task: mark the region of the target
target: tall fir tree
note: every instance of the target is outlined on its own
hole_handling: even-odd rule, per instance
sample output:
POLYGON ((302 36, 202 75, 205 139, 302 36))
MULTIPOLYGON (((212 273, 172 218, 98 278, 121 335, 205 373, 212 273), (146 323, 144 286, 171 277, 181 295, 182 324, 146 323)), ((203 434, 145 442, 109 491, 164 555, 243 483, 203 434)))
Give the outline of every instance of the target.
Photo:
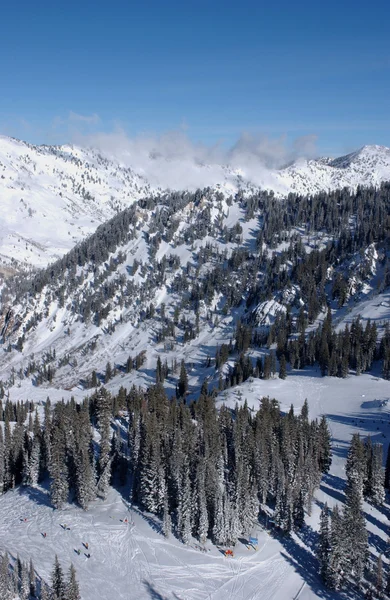
POLYGON ((320 518, 319 543, 317 550, 317 555, 320 566, 320 574, 324 584, 328 587, 332 585, 331 574, 331 553, 332 549, 331 542, 331 532, 329 520, 329 512, 327 503, 325 503, 321 511, 320 518))

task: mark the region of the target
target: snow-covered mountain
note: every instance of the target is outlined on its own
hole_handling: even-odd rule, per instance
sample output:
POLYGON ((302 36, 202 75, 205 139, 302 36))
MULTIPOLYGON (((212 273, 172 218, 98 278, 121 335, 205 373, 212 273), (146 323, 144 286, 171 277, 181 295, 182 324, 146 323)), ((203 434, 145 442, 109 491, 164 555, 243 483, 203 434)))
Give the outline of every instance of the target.
POLYGON ((142 169, 133 167, 137 162, 135 157, 123 156, 119 159, 93 149, 86 149, 73 146, 36 146, 7 137, 0 137, 0 202, 2 218, 0 224, 0 270, 7 275, 10 268, 22 265, 38 267, 45 266, 69 250, 79 241, 94 231, 99 225, 136 200, 172 186, 172 180, 164 176, 164 171, 176 172, 177 189, 195 189, 210 186, 229 196, 240 190, 247 194, 260 189, 273 190, 279 198, 292 191, 298 194, 312 194, 344 187, 355 188, 359 185, 379 185, 381 181, 390 180, 390 149, 379 146, 367 146, 350 155, 334 159, 300 160, 282 169, 267 169, 262 164, 240 165, 202 164, 186 159, 171 161, 151 153, 147 163, 142 169))
POLYGON ((312 160, 300 160, 278 172, 277 176, 280 183, 286 190, 302 194, 311 194, 346 187, 354 189, 359 185, 368 186, 378 186, 381 182, 390 180, 390 149, 384 146, 373 145, 365 146, 359 150, 348 155, 333 159, 327 158, 312 160))

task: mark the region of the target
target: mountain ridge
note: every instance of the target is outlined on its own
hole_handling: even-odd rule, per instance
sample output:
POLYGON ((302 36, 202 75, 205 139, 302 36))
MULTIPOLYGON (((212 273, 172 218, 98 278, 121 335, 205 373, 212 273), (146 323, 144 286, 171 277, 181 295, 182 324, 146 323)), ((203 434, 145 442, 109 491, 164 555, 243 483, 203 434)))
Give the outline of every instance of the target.
POLYGON ((59 146, 36 145, 0 135, 0 200, 3 216, 0 228, 0 256, 2 271, 44 267, 66 253, 79 241, 94 232, 97 226, 142 197, 161 193, 166 189, 196 189, 204 187, 214 188, 226 197, 238 193, 250 195, 260 189, 272 191, 276 197, 284 197, 289 193, 309 195, 345 187, 355 189, 358 185, 379 186, 382 181, 390 180, 390 149, 383 146, 364 146, 355 152, 336 158, 300 159, 282 169, 266 169, 259 161, 242 166, 235 164, 205 164, 185 159, 182 163, 172 158, 170 170, 180 169, 178 177, 182 177, 182 186, 175 188, 165 184, 164 175, 168 162, 163 156, 151 155, 148 169, 133 168, 101 151, 67 144, 59 146))

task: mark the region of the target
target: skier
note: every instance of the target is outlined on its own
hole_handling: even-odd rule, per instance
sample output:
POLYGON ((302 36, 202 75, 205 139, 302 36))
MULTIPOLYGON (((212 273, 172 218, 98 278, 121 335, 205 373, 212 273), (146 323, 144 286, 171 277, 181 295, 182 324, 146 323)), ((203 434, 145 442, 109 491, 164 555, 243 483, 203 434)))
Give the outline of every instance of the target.
POLYGON ((46 539, 47 534, 45 531, 43 534, 44 539, 45 537, 46 539))

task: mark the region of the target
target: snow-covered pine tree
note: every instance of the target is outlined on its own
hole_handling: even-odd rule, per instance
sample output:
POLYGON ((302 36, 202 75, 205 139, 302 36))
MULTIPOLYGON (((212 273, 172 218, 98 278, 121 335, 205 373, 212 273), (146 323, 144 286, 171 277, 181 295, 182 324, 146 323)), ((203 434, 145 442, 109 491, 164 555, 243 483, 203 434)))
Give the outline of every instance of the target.
POLYGON ((164 536, 167 538, 171 535, 172 531, 172 522, 169 507, 168 499, 167 494, 164 499, 163 516, 163 522, 162 527, 164 536))
POLYGON ((387 490, 390 490, 390 444, 389 444, 387 452, 386 460, 385 475, 384 485, 387 490))
POLYGON ((179 380, 178 383, 178 396, 184 398, 188 390, 188 378, 184 360, 182 359, 181 363, 179 380))
POLYGON ((12 440, 11 429, 9 419, 6 414, 4 425, 4 491, 6 491, 12 487, 13 481, 13 467, 12 444, 12 440))
POLYGON ((21 565, 21 569, 19 581, 19 590, 20 600, 29 600, 30 594, 30 590, 29 571, 28 564, 23 562, 21 565))
POLYGON ((382 505, 385 500, 384 475, 383 468, 383 448, 382 444, 375 443, 373 446, 372 451, 371 467, 370 469, 371 473, 370 498, 375 505, 382 505))
POLYGON ((225 518, 226 518, 224 498, 224 491, 218 490, 216 498, 214 500, 215 504, 214 509, 212 535, 213 541, 217 544, 221 543, 225 543, 226 539, 226 529, 225 518))
POLYGON ((379 599, 383 598, 384 592, 384 585, 383 568, 383 564, 382 555, 379 555, 378 558, 377 562, 376 571, 375 582, 376 594, 379 599))
POLYGON ((31 451, 30 455, 28 459, 27 478, 27 484, 31 486, 37 485, 39 477, 41 459, 40 455, 41 449, 41 443, 39 438, 35 434, 31 447, 31 451))
POLYGON ((107 496, 111 479, 111 465, 112 461, 111 452, 111 439, 112 435, 111 428, 111 398, 108 392, 103 387, 97 394, 96 402, 98 422, 100 437, 100 449, 98 461, 98 482, 97 487, 99 495, 104 499, 107 496))
POLYGON ((3 493, 4 489, 4 466, 5 468, 4 461, 4 444, 3 429, 4 428, 0 427, 0 495, 3 493))
POLYGON ((354 487, 356 491, 362 499, 363 498, 364 484, 367 475, 366 458, 366 454, 364 445, 359 435, 360 434, 353 434, 347 456, 346 465, 347 487, 354 487))
POLYGON ((75 477, 76 497, 79 504, 83 509, 87 509, 89 504, 96 496, 96 480, 94 464, 94 458, 92 448, 92 432, 89 418, 88 405, 83 405, 77 416, 76 423, 75 458, 74 456, 75 472, 75 477))
POLYGON ((326 586, 330 586, 331 584, 330 570, 331 548, 331 533, 329 519, 329 512, 327 503, 325 503, 321 511, 320 518, 319 542, 317 550, 317 556, 319 561, 321 578, 326 586))
POLYGON ((293 505, 293 523, 294 529, 300 529, 303 527, 305 520, 304 506, 305 504, 304 495, 302 489, 300 488, 298 493, 295 498, 293 505))
POLYGON ((44 407, 44 422, 42 438, 42 454, 41 458, 42 460, 41 467, 43 472, 50 470, 51 458, 51 443, 52 425, 51 404, 50 399, 48 396, 44 407))
POLYGON ((192 502, 191 493, 191 485, 188 461, 184 460, 182 464, 181 473, 181 481, 177 509, 177 515, 178 533, 179 537, 184 544, 188 544, 191 538, 192 522, 191 506, 192 502))
POLYGON ((9 567, 9 558, 8 553, 5 552, 1 557, 0 568, 0 598, 6 600, 10 600, 12 597, 11 592, 12 592, 10 584, 9 567))
POLYGON ((317 444, 318 450, 318 456, 319 466, 321 473, 328 473, 329 471, 332 460, 331 441, 331 436, 328 425, 327 421, 324 415, 321 418, 318 429, 318 440, 317 444))
POLYGON ((51 449, 50 450, 50 457, 49 472, 51 481, 50 486, 50 496, 51 502, 54 508, 61 509, 68 498, 69 489, 68 476, 68 471, 66 461, 66 452, 65 435, 62 427, 59 423, 53 426, 51 449))
POLYGON ((339 510, 338 504, 333 509, 331 516, 330 547, 330 555, 328 579, 330 587, 336 590, 340 589, 344 580, 345 574, 346 549, 344 537, 343 524, 343 517, 339 510))
POLYGON ((66 586, 64 580, 63 571, 58 559, 57 554, 55 557, 54 564, 52 574, 52 588, 58 599, 59 600, 68 600, 66 594, 66 586))
POLYGON ((56 600, 53 596, 52 592, 48 585, 41 579, 40 586, 40 597, 39 595, 40 600, 56 600))
POLYGON ((347 484, 345 495, 346 497, 343 521, 343 538, 348 551, 346 555, 345 568, 347 575, 352 575, 359 584, 362 580, 368 556, 368 539, 364 514, 362 508, 361 486, 359 478, 353 479, 349 478, 347 484))
POLYGON ((198 539, 203 544, 207 541, 209 526, 209 520, 208 516, 206 495, 205 488, 205 471, 203 459, 198 466, 196 483, 197 487, 197 517, 195 534, 198 539))
POLYGON ((36 576, 32 558, 30 558, 29 569, 29 577, 30 595, 34 597, 36 597, 36 576))
POLYGON ((67 585, 66 583, 66 600, 81 600, 81 596, 80 594, 79 587, 76 576, 76 571, 72 563, 69 570, 67 585))

